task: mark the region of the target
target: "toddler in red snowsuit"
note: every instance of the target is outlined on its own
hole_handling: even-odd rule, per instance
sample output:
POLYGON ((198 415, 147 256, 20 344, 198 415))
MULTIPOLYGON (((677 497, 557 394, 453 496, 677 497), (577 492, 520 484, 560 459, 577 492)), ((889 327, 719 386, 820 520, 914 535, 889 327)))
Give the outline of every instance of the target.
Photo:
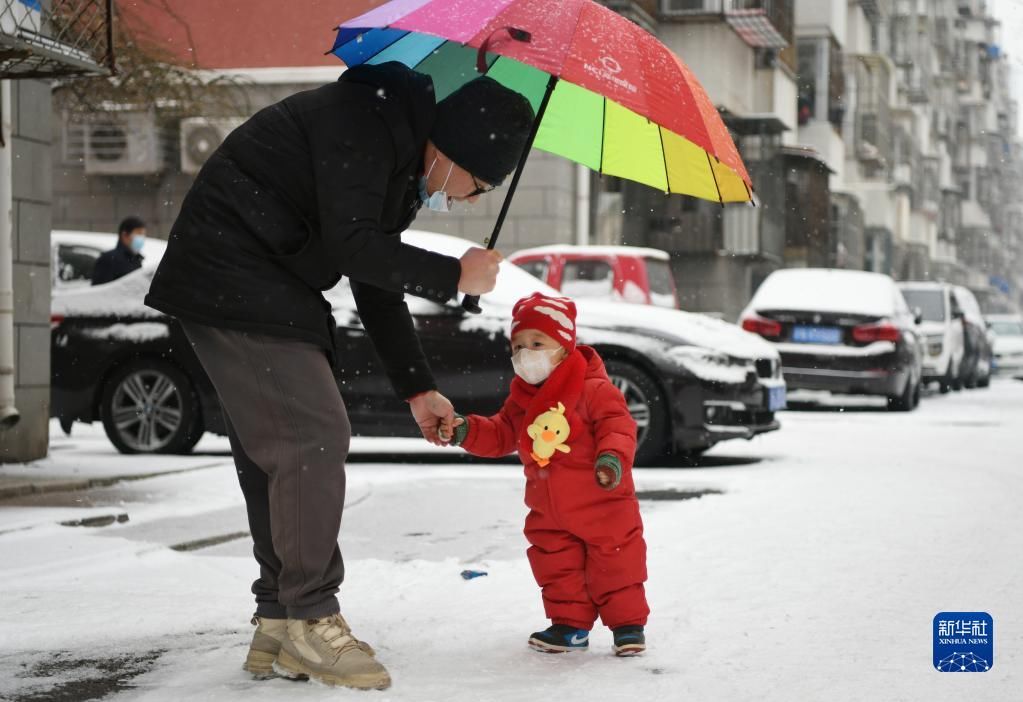
POLYGON ((646 579, 646 544, 631 472, 636 445, 636 425, 619 390, 609 380, 601 359, 593 348, 576 345, 574 302, 566 298, 552 298, 537 293, 515 304, 511 329, 512 362, 516 372, 509 397, 495 416, 458 416, 452 443, 477 456, 500 457, 517 450, 526 474, 525 504, 530 508, 523 531, 530 544, 527 554, 552 626, 529 637, 530 646, 548 653, 587 649, 589 631, 598 616, 613 631, 616 656, 635 655, 645 650, 644 627, 649 612, 643 584, 646 579))

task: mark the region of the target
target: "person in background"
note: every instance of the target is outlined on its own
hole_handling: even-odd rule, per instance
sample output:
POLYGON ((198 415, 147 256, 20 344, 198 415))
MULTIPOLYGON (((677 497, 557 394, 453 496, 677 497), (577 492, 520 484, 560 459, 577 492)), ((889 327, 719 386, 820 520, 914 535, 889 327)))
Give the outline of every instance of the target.
POLYGON ((144 258, 141 252, 144 245, 146 234, 146 223, 137 216, 129 216, 122 221, 118 229, 118 240, 115 248, 100 255, 96 262, 93 272, 91 285, 99 285, 111 282, 141 268, 144 258))

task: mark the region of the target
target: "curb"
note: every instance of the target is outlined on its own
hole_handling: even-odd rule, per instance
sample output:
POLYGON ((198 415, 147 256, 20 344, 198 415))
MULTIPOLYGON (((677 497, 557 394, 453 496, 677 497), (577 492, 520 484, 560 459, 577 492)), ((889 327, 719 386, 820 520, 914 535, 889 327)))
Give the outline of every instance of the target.
POLYGON ((108 487, 117 483, 135 481, 170 475, 174 475, 204 470, 225 465, 225 461, 192 467, 153 473, 124 475, 99 478, 70 480, 56 478, 52 479, 24 480, 11 476, 0 476, 0 501, 31 495, 88 490, 94 488, 108 487), (5 478, 16 482, 12 484, 4 485, 5 478))

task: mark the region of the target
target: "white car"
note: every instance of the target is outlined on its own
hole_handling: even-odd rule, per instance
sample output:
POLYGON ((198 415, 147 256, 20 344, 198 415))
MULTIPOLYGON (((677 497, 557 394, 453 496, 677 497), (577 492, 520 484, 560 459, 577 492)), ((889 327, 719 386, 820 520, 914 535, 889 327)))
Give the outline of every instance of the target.
POLYGON ((924 338, 923 379, 925 383, 938 382, 941 393, 946 393, 951 389, 961 390, 960 371, 965 353, 963 319, 963 312, 959 307, 950 285, 933 282, 902 282, 899 286, 911 310, 919 310, 922 318, 918 328, 924 338))
MULTIPOLYGON (((53 230, 51 234, 52 288, 56 291, 90 286, 95 263, 101 254, 114 248, 117 244, 117 235, 113 233, 105 233, 65 230, 53 230)), ((144 269, 156 268, 166 249, 166 242, 148 237, 142 251, 144 259, 143 264, 144 269)))
POLYGON ((994 335, 993 349, 994 353, 994 369, 997 374, 1023 378, 1023 315, 998 314, 986 317, 988 327, 994 335))

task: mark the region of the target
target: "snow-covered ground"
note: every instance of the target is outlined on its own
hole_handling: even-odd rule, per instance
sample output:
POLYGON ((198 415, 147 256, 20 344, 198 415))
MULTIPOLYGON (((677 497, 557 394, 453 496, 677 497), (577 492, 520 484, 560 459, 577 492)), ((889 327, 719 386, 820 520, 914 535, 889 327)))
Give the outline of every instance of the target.
POLYGON ((988 389, 930 398, 913 414, 889 414, 858 403, 847 410, 786 411, 780 433, 715 448, 701 468, 638 469, 638 489, 662 498, 672 491, 716 491, 688 500, 644 500, 642 506, 650 552, 648 655, 635 659, 614 659, 606 630, 595 631, 588 654, 549 657, 526 650, 527 634, 544 626, 540 598, 524 557, 521 469, 514 465, 443 463, 425 442, 356 440, 355 454, 415 453, 352 461, 341 542, 348 566, 341 607, 358 635, 374 644, 395 682, 382 694, 328 689, 281 680, 253 682, 240 670, 250 632, 252 563, 243 507, 224 439, 205 438, 196 457, 119 457, 95 428, 77 427, 72 438, 55 437, 53 456, 37 466, 1 468, 0 474, 75 475, 168 474, 83 492, 0 503, 0 700, 84 699, 109 691, 117 700, 473 700, 621 699, 640 700, 1011 700, 1023 689, 1023 382, 1003 381, 988 389), (932 619, 940 611, 988 611, 994 618, 995 666, 986 674, 938 674, 931 665, 932 619), (59 526, 59 521, 126 514, 129 520, 95 528, 59 526), (458 575, 466 567, 489 574, 466 582, 458 575))

